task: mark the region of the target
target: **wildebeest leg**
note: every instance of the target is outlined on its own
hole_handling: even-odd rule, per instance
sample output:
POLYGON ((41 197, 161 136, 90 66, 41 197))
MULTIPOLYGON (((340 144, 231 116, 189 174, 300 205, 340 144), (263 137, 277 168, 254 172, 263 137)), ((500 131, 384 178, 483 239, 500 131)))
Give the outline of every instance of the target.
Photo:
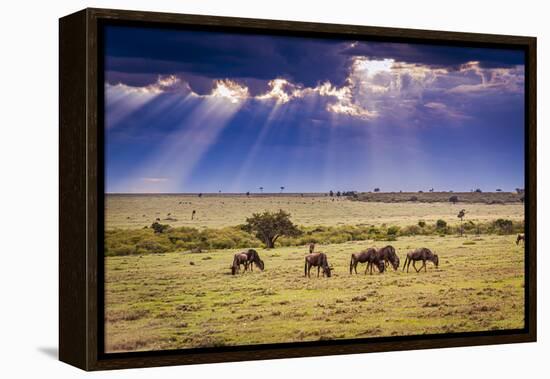
POLYGON ((369 269, 370 263, 367 262, 365 273, 365 275, 366 275, 369 269))
POLYGON ((426 261, 424 261, 423 264, 425 271, 426 272, 427 272, 427 268, 426 261))
POLYGON ((416 265, 416 261, 413 261, 413 267, 418 274, 419 271, 416 266, 415 263, 416 265))
POLYGON ((310 273, 312 266, 311 264, 308 264, 308 278, 310 278, 310 273))
POLYGON ((418 272, 422 270, 424 268, 425 270, 426 266, 426 261, 424 260, 422 260, 423 264, 422 265, 418 271, 418 272))
POLYGON ((407 266, 408 257, 406 257, 403 265, 402 271, 406 270, 405 269, 406 264, 407 266))
POLYGON ((319 277, 320 271, 320 266, 317 266, 317 272, 318 270, 317 277, 319 277))

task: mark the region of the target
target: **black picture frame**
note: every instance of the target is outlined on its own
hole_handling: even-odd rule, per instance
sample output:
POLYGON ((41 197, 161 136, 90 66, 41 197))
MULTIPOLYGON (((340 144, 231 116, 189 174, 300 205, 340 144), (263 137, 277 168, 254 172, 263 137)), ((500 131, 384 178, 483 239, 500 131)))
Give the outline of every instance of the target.
POLYGON ((97 370, 281 358, 480 345, 527 342, 536 341, 537 315, 536 308, 536 37, 526 37, 343 25, 205 16, 105 9, 86 9, 59 19, 59 113, 60 117, 59 180, 60 243, 59 260, 59 360, 86 370, 97 370), (438 45, 467 46, 518 49, 525 52, 525 174, 525 328, 518 330, 361 339, 199 349, 105 354, 102 349, 103 341, 103 150, 103 96, 102 27, 106 25, 152 25, 163 28, 198 28, 212 30, 228 30, 250 33, 311 36, 324 38, 347 37, 380 41, 424 43, 438 45))

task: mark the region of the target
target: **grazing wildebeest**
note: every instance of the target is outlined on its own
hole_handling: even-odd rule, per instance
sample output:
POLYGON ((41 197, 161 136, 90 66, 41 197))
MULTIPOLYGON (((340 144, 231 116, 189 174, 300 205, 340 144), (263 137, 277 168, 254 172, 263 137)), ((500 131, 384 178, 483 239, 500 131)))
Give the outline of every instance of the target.
POLYGON ((520 241, 523 241, 525 244, 525 235, 523 234, 518 234, 517 237, 516 241, 516 245, 519 245, 520 241))
POLYGON ((310 277, 310 271, 312 266, 316 266, 318 271, 318 277, 319 277, 321 267, 323 271, 323 276, 331 277, 331 272, 332 268, 329 266, 326 254, 321 252, 317 252, 319 253, 314 253, 310 254, 305 257, 305 263, 304 270, 305 276, 310 277))
POLYGON ((420 248, 415 250, 408 253, 404 263, 403 270, 407 267, 407 272, 409 271, 409 267, 412 261, 413 265, 413 268, 418 272, 423 268, 427 271, 426 265, 426 261, 432 261, 437 268, 439 262, 437 254, 433 253, 429 249, 425 248, 420 248), (415 265, 416 261, 422 261, 423 265, 418 270, 415 265))
POLYGON ((248 264, 250 267, 251 271, 253 271, 253 266, 254 264, 263 271, 265 266, 263 260, 260 259, 259 255, 256 250, 252 249, 250 249, 245 253, 247 256, 247 260, 248 264))
POLYGON ((390 245, 389 245, 377 250, 378 257, 385 262, 385 266, 388 267, 390 263, 394 269, 395 270, 397 270, 399 266, 400 262, 399 258, 397 255, 394 247, 390 245))
POLYGON ((234 259, 231 267, 231 271, 232 275, 234 275, 240 271, 240 265, 244 265, 246 271, 248 267, 248 257, 246 253, 239 253, 234 255, 234 259))
POLYGON ((372 268, 375 264, 381 274, 385 268, 385 264, 384 260, 379 257, 377 253, 377 250, 373 248, 370 248, 366 250, 359 253, 354 253, 351 255, 350 266, 350 275, 354 270, 357 275, 357 270, 356 268, 358 263, 368 263, 365 272, 365 276, 370 267, 370 272, 372 275, 372 268))
POLYGON ((309 246, 309 252, 310 254, 314 253, 315 243, 310 243, 309 246))

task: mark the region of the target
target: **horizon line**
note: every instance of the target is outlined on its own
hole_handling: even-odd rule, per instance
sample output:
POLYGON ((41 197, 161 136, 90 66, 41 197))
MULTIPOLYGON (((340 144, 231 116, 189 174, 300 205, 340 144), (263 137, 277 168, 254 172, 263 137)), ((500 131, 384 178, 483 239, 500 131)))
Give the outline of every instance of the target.
MULTIPOLYGON (((408 194, 406 193, 415 194, 440 194, 444 193, 465 194, 503 194, 508 193, 513 194, 517 194, 517 191, 484 191, 480 192, 474 191, 426 191, 420 190, 418 191, 332 191, 334 195, 339 192, 342 194, 350 192, 358 194, 363 194, 367 193, 374 194, 408 194)), ((247 192, 104 192, 105 195, 197 195, 213 195, 217 196, 230 195, 242 195, 246 196, 247 192)), ((308 195, 329 194, 331 191, 311 192, 253 192, 251 191, 247 194, 252 195, 308 195)))

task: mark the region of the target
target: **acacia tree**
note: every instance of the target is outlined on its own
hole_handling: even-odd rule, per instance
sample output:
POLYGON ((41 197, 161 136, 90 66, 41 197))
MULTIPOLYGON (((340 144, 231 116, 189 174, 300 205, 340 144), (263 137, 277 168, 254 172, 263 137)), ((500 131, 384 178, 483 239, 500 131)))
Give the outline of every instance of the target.
POLYGON ((242 229, 250 233, 254 233, 257 238, 264 242, 267 248, 273 248, 278 238, 284 236, 292 237, 300 235, 301 231, 294 225, 290 219, 290 214, 282 210, 273 213, 268 211, 261 213, 255 213, 250 217, 246 219, 246 223, 242 229))

